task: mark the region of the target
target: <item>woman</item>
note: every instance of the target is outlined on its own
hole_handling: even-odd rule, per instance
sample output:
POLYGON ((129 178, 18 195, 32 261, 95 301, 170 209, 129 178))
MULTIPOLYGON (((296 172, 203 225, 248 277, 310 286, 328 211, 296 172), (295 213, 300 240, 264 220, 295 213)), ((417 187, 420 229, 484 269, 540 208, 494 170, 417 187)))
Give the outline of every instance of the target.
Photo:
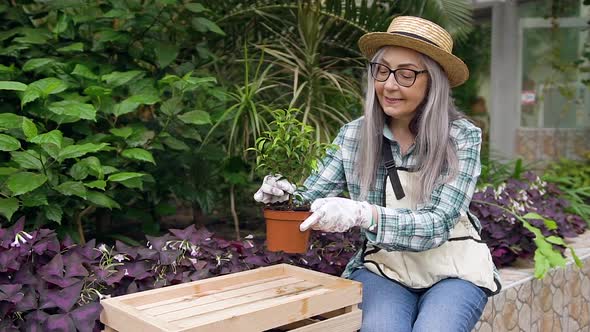
MULTIPOLYGON (((488 249, 479 236, 480 223, 468 210, 480 170, 481 131, 461 116, 450 97, 451 88, 461 84, 468 79, 468 69, 463 62, 452 54, 452 40, 450 34, 438 25, 418 17, 397 17, 391 23, 387 32, 368 33, 359 39, 359 48, 369 61, 364 116, 345 125, 340 131, 334 142, 340 148, 329 152, 319 169, 304 182, 306 190, 300 194, 311 203, 312 215, 300 225, 302 231, 310 228, 327 232, 343 232, 358 225, 362 230, 364 245, 349 263, 343 276, 363 283, 363 319, 361 331, 471 331, 480 317, 490 295, 500 291, 500 283, 488 249), (333 197, 348 190, 351 198, 333 197)), ((294 189, 290 183, 268 175, 254 199, 266 203, 284 200, 294 189)))

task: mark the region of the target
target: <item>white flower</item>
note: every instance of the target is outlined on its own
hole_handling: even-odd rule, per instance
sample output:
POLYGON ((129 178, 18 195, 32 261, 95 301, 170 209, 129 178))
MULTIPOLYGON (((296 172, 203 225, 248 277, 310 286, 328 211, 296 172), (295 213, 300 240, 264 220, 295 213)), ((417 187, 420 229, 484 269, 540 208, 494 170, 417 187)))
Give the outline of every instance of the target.
POLYGON ((108 250, 105 244, 101 244, 98 248, 101 252, 108 252, 108 250))
POLYGON ((125 269, 124 272, 124 276, 128 276, 129 274, 127 269, 125 269))
POLYGON ((14 241, 9 245, 12 247, 17 247, 17 248, 21 246, 21 242, 23 244, 27 243, 27 239, 30 240, 34 238, 31 235, 24 231, 19 231, 15 236, 14 241))
POLYGON ((247 235, 244 239, 253 239, 254 237, 254 235, 252 234, 247 235))
POLYGON ((121 262, 127 259, 124 254, 118 254, 114 256, 113 259, 118 260, 116 261, 121 262))

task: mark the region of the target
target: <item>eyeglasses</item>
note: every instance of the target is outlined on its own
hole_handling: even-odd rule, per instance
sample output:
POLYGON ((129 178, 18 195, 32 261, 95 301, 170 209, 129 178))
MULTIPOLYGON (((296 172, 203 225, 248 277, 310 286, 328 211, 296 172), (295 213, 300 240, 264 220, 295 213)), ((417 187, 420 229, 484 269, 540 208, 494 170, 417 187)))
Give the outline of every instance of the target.
POLYGON ((378 63, 370 62, 371 69, 371 73, 374 79, 380 82, 386 82, 392 72, 396 81, 400 86, 407 87, 411 87, 415 82, 417 75, 423 73, 427 72, 427 70, 423 70, 419 71, 414 70, 405 68, 400 68, 393 70, 385 65, 378 63))

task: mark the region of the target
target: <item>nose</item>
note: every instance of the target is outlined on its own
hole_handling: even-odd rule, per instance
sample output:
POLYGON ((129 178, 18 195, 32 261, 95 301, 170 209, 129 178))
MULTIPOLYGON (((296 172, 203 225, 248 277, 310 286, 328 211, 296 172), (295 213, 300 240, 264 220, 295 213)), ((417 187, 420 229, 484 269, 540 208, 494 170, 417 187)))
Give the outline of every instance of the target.
POLYGON ((395 90, 400 88, 399 84, 398 83, 395 78, 395 74, 391 73, 387 80, 384 83, 384 87, 389 90, 395 90))

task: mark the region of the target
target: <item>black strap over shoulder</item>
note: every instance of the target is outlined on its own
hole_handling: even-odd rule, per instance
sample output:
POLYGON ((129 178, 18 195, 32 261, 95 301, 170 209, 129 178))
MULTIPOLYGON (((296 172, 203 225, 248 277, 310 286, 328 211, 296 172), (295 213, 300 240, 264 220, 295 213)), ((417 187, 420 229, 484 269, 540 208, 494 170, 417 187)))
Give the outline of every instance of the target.
POLYGON ((382 154, 384 165, 388 173, 391 183, 394 192, 397 200, 404 199, 405 195, 399 176, 397 172, 397 168, 392 154, 390 144, 388 139, 384 137, 382 147, 382 154))

